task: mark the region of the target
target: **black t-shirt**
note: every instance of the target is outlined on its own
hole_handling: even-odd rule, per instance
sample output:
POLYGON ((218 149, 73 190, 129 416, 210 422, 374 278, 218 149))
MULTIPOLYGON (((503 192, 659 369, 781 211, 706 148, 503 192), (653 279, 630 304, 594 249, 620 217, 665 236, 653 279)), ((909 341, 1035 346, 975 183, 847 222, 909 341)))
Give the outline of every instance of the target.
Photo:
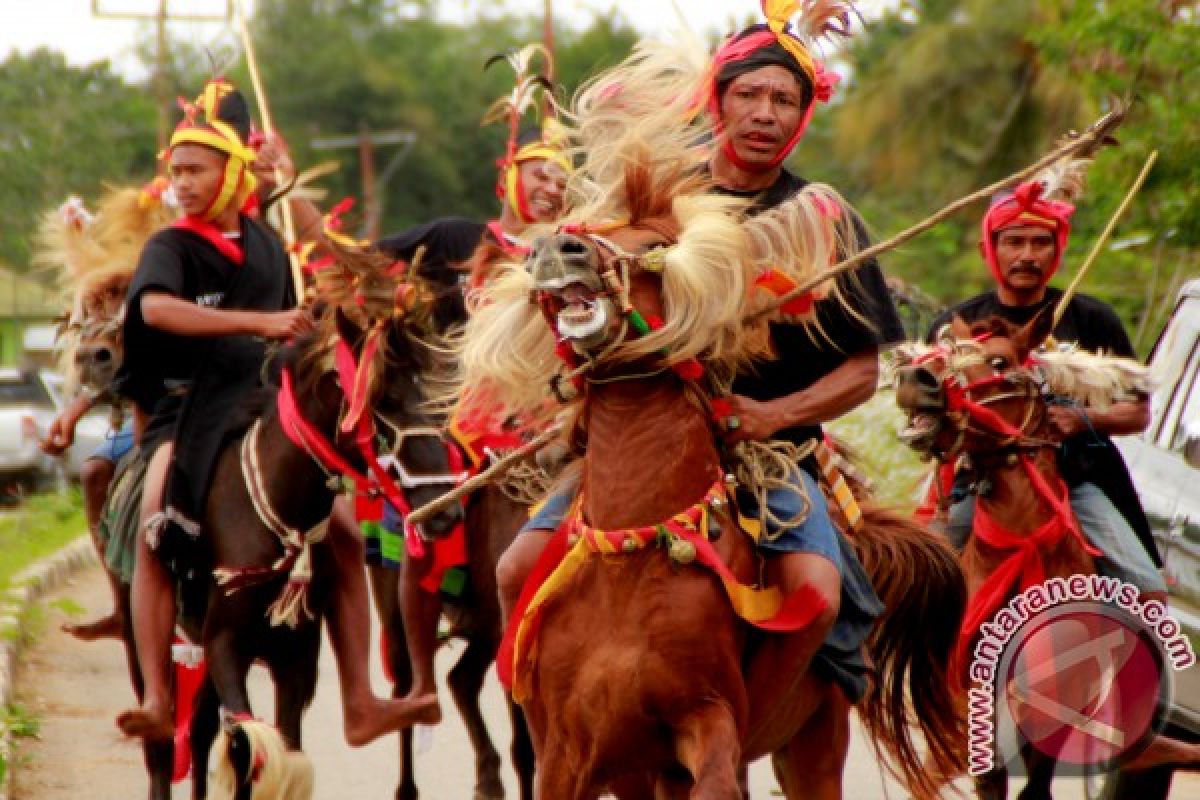
MULTIPOLYGON (((1074 294, 1053 333, 1057 341, 1077 343, 1080 348, 1092 352, 1102 351, 1111 355, 1129 358, 1137 357, 1122 323, 1113 310, 1105 303, 1087 295, 1074 294)), ((943 312, 933 322, 927 336, 931 342, 939 330, 957 315, 969 323, 995 316, 1017 325, 1024 325, 1044 308, 1057 306, 1063 293, 1059 288, 1047 287, 1044 299, 1037 303, 1027 306, 1010 306, 1003 304, 995 289, 965 301, 943 312)))
POLYGON ((461 285, 467 275, 455 267, 470 258, 480 243, 486 228, 486 224, 460 217, 443 217, 410 229, 402 233, 383 238, 376 243, 378 248, 393 257, 411 261, 422 246, 424 250, 417 274, 431 282, 438 295, 434 316, 437 329, 442 330, 465 321, 466 314, 461 285))
MULTIPOLYGON (((1059 455, 1059 465, 1065 480, 1072 486, 1092 482, 1105 493, 1126 519, 1158 566, 1162 564, 1126 465, 1119 451, 1109 436, 1099 433, 1085 432, 1062 442, 1059 455)), ((1137 357, 1122 323, 1110 306, 1095 298, 1081 294, 1074 294, 1052 334, 1059 343, 1076 343, 1081 349, 1128 358, 1137 357)), ((971 298, 943 312, 932 324, 926 337, 932 342, 940 329, 951 321, 956 314, 969 323, 995 316, 1014 324, 1024 325, 1044 308, 1057 306, 1064 292, 1049 286, 1042 301, 1028 306, 1010 306, 1002 303, 995 290, 971 298)))
MULTIPOLYGON (((738 375, 733 384, 733 392, 762 402, 804 390, 846 362, 850 356, 872 348, 881 348, 905 340, 904 330, 877 262, 872 259, 836 279, 841 296, 860 317, 856 317, 833 298, 818 301, 815 306, 818 325, 812 330, 798 324, 770 323, 770 333, 776 359, 757 363, 738 375)), ((780 205, 805 187, 809 182, 784 170, 776 182, 762 192, 748 193, 717 189, 725 194, 754 199, 751 213, 758 213, 780 205)), ((774 437, 798 443, 823 435, 819 424, 782 429, 774 437)), ((867 244, 866 232, 859 229, 860 247, 867 244)))
MULTIPOLYGON (((124 334, 125 357, 118 378, 119 390, 149 414, 163 400, 172 384, 191 383, 198 369, 212 359, 213 339, 178 336, 147 326, 141 315, 140 297, 147 291, 163 292, 203 306, 275 311, 295 305, 290 279, 280 283, 278 276, 290 276, 286 255, 275 237, 256 222, 244 216, 239 241, 246 255, 246 266, 238 266, 197 233, 172 226, 153 234, 144 247, 127 295, 124 334), (253 286, 271 286, 271 290, 231 307, 225 296, 236 278, 248 278, 253 286), (251 274, 238 276, 247 268, 251 274)), ((261 349, 250 336, 222 337, 222 353, 261 349)))

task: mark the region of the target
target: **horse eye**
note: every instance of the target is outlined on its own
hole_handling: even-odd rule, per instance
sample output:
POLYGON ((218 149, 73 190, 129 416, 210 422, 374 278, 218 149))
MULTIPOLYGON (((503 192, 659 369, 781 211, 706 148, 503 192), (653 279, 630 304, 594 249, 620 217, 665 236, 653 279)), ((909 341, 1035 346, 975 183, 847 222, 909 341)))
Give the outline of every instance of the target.
POLYGON ((989 363, 992 368, 998 371, 1005 369, 1007 365, 1006 360, 1002 357, 997 356, 990 359, 989 363))

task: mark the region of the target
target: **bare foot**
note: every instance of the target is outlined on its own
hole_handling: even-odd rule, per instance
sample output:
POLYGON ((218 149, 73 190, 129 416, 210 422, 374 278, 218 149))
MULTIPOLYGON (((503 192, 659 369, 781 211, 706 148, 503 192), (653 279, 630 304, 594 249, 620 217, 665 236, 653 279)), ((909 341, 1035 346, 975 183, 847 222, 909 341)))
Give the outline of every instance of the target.
POLYGON ((122 620, 117 614, 113 613, 106 616, 90 622, 76 624, 72 623, 65 623, 61 626, 61 630, 83 641, 92 641, 107 638, 122 638, 122 620))
POLYGON ((144 706, 134 709, 125 711, 117 716, 117 725, 125 735, 155 741, 164 741, 174 739, 174 724, 171 715, 164 709, 154 706, 144 706))
POLYGON ((369 743, 379 737, 418 724, 434 725, 441 721, 442 716, 437 694, 425 694, 418 696, 409 695, 403 698, 382 700, 373 697, 369 707, 361 710, 348 709, 345 724, 346 741, 352 746, 359 747, 369 743))
POLYGON ((1200 744, 1192 744, 1158 734, 1141 753, 1121 765, 1124 770, 1132 772, 1167 765, 1182 767, 1186 769, 1196 769, 1200 764, 1200 744))

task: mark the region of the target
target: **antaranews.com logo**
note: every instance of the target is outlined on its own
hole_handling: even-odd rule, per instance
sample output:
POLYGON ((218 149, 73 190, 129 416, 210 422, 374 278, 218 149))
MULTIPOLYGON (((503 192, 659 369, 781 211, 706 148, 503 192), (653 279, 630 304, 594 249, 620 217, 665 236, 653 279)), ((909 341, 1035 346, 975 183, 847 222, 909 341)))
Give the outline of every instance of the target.
POLYGON ((1022 748, 1031 745, 1067 769, 1104 769, 1138 753, 1162 729, 1171 702, 1171 671, 1185 669, 1197 662, 1194 651, 1181 626, 1159 601, 1140 602, 1137 588, 1112 577, 1075 574, 1068 578, 1053 578, 1023 591, 981 626, 969 672, 969 773, 975 777, 1001 766, 1017 765, 1022 748))

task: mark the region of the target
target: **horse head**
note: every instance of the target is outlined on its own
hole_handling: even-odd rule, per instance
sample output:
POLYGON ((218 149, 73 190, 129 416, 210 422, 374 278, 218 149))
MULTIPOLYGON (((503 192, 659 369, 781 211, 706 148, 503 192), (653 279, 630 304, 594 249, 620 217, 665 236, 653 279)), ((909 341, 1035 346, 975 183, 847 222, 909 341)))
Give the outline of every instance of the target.
POLYGON ((123 327, 125 315, 125 298, 132 275, 113 274, 81 291, 76 312, 68 322, 68 330, 74 334, 73 354, 70 365, 78 385, 97 391, 103 391, 109 387, 123 359, 123 327))
MULTIPOLYGON (((425 379, 440 368, 440 347, 433 332, 433 293, 407 264, 391 259, 374 250, 334 245, 334 268, 318 272, 318 294, 323 302, 316 355, 323 366, 314 394, 328 407, 339 409, 335 442, 356 459, 365 460, 367 471, 382 470, 395 477, 383 479, 384 495, 402 510, 418 507, 445 493, 463 478, 461 460, 442 436, 441 417, 427 402, 425 379)), ((455 505, 426 521, 420 532, 431 539, 450 533, 463 517, 462 505, 455 505)))

